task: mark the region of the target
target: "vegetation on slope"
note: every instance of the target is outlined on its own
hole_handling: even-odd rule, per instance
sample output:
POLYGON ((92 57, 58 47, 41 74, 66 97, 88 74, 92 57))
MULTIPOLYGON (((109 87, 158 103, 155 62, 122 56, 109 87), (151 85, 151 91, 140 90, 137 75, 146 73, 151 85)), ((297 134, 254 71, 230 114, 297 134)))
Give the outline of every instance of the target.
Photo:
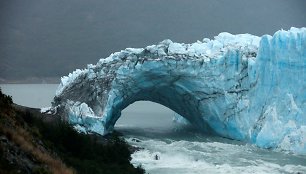
POLYGON ((129 145, 121 138, 117 134, 113 134, 105 138, 97 135, 87 135, 78 133, 69 125, 59 119, 43 119, 42 115, 34 112, 30 109, 20 109, 13 104, 11 97, 4 94, 0 91, 0 173, 74 173, 89 174, 93 173, 98 174, 114 174, 118 173, 123 174, 141 174, 145 171, 139 167, 135 168, 130 163, 131 157, 131 153, 129 149, 129 145))

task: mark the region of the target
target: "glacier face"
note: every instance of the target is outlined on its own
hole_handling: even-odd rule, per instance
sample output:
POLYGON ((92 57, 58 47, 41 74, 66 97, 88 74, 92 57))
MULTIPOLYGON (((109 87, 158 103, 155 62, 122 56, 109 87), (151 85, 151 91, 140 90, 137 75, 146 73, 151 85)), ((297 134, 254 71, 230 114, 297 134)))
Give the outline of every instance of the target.
POLYGON ((217 134, 224 137, 250 142, 265 148, 279 148, 306 155, 306 67, 306 28, 292 28, 288 31, 278 31, 272 36, 267 35, 260 37, 247 34, 234 35, 227 33, 221 33, 212 40, 207 38, 192 44, 181 44, 166 40, 156 45, 152 45, 145 48, 128 48, 120 52, 115 53, 104 59, 100 59, 96 65, 88 65, 86 69, 75 71, 67 76, 63 77, 52 103, 52 107, 63 113, 65 119, 77 127, 82 127, 82 131, 104 134, 111 132, 123 109, 135 101, 145 100, 159 103, 171 109, 186 119, 192 124, 200 129, 217 134))

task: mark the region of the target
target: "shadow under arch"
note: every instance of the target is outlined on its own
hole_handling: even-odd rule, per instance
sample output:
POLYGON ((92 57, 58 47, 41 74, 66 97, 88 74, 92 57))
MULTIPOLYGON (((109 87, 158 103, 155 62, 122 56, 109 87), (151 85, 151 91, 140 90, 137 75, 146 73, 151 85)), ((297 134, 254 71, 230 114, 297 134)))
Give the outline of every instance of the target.
MULTIPOLYGON (((211 110, 203 110, 203 105, 206 101, 200 98, 204 95, 207 96, 206 93, 199 94, 202 92, 198 91, 195 94, 194 90, 188 90, 188 86, 185 86, 185 84, 191 85, 194 82, 190 81, 189 83, 189 78, 179 77, 159 76, 159 78, 151 78, 152 73, 149 78, 151 83, 155 85, 149 86, 142 86, 140 89, 128 94, 119 94, 119 96, 123 97, 115 97, 111 104, 111 113, 108 114, 109 118, 105 119, 105 128, 106 132, 111 132, 114 128, 114 126, 119 118, 121 117, 121 111, 128 107, 130 105, 138 101, 148 101, 160 104, 172 110, 186 119, 194 126, 203 131, 208 132, 214 132, 213 130, 204 118, 202 114, 212 115, 211 110), (172 78, 176 78, 172 83, 168 80, 172 78)), ((135 84, 131 83, 130 86, 141 86, 141 84, 135 84)), ((218 100, 217 96, 209 102, 215 102, 213 100, 218 100)), ((218 97, 222 98, 222 95, 218 95, 218 97)), ((116 91, 117 95, 119 91, 116 91)), ((145 82, 142 84, 146 84, 145 82)), ((207 105, 209 105, 208 101, 207 105)), ((196 87, 197 85, 193 86, 196 87)))

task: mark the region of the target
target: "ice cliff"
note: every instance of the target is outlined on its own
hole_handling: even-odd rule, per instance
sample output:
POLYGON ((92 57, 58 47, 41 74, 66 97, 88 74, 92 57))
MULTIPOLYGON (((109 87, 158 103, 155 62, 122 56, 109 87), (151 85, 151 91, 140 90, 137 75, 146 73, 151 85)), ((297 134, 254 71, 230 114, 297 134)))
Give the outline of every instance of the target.
POLYGON ((140 48, 129 48, 113 54, 104 59, 100 59, 96 65, 88 65, 86 69, 78 70, 62 78, 52 104, 55 109, 65 115, 64 119, 68 121, 81 131, 105 134, 113 130, 114 125, 120 116, 122 110, 135 101, 144 100, 156 102, 166 106, 185 118, 192 124, 200 129, 214 133, 224 137, 250 142, 265 148, 279 148, 306 155, 306 28, 292 28, 288 31, 277 31, 273 36, 267 35, 259 37, 248 34, 233 35, 228 33, 221 33, 212 40, 208 39, 191 44, 183 44, 165 40, 158 44, 140 48))

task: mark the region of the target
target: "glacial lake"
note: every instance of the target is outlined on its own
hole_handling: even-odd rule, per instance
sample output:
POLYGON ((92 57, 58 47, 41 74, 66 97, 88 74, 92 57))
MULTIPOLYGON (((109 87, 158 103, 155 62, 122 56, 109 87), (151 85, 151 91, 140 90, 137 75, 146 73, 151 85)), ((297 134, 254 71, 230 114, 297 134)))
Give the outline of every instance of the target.
MULTIPOLYGON (((123 133, 127 142, 142 149, 136 152, 132 156, 132 162, 135 166, 141 165, 146 169, 147 173, 154 174, 192 174, 215 173, 233 174, 242 173, 267 173, 271 174, 286 173, 306 173, 306 156, 291 154, 274 150, 260 149, 253 145, 241 142, 204 134, 187 125, 182 125, 172 121, 174 113, 169 109, 156 103, 148 102, 137 102, 124 109, 121 117, 115 125, 115 129, 123 133)), ((15 103, 26 106, 36 108, 46 107, 50 106, 58 84, 0 84, 1 88, 4 93, 12 96, 15 103)))

